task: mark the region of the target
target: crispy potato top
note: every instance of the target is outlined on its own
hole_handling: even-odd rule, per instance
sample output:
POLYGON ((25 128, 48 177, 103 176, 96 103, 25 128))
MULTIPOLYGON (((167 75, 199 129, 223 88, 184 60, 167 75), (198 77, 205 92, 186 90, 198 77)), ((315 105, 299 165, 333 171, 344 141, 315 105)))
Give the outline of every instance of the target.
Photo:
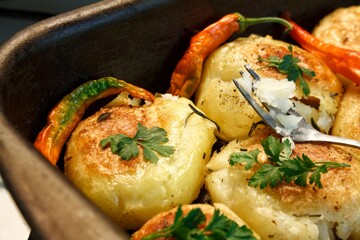
MULTIPOLYGON (((291 183, 282 183, 274 188, 269 187, 262 189, 248 186, 248 180, 256 170, 255 166, 248 171, 239 165, 231 167, 228 162, 230 154, 234 152, 257 149, 262 149, 260 142, 269 135, 271 131, 264 131, 244 141, 232 141, 218 153, 213 156, 207 165, 209 172, 206 178, 206 184, 213 201, 225 204, 236 213, 263 238, 267 239, 272 236, 277 239, 317 239, 321 236, 328 236, 329 232, 320 231, 322 223, 330 228, 336 229, 338 236, 347 238, 351 234, 359 234, 358 227, 360 223, 358 212, 360 205, 360 159, 330 144, 310 143, 297 143, 292 155, 300 155, 305 154, 314 162, 328 161, 351 164, 351 168, 340 168, 330 169, 320 177, 323 188, 317 188, 312 185, 301 187, 291 183)), ((261 159, 266 160, 262 154, 261 159)))
MULTIPOLYGON (((169 211, 160 213, 151 219, 132 235, 131 240, 140 240, 144 237, 152 233, 163 229, 173 224, 176 212, 178 208, 177 207, 169 211)), ((246 225, 247 224, 225 205, 220 203, 215 203, 214 205, 204 204, 195 204, 183 205, 182 208, 183 215, 188 214, 191 210, 196 208, 200 208, 205 215, 206 219, 204 226, 208 225, 213 215, 215 209, 219 209, 220 213, 225 215, 230 219, 234 221, 240 226, 246 225)), ((259 239, 258 235, 253 231, 255 238, 259 239)))
POLYGON ((319 23, 313 30, 313 34, 324 41, 335 45, 341 47, 350 49, 360 51, 360 6, 352 6, 345 8, 339 8, 333 12, 323 18, 319 23))
MULTIPOLYGON (((288 48, 289 44, 282 41, 272 39, 270 36, 262 37, 253 35, 246 38, 239 38, 229 43, 225 44, 210 55, 205 63, 200 85, 196 93, 195 100, 196 105, 205 112, 208 116, 219 124, 221 129, 218 136, 227 141, 238 138, 243 139, 247 138, 250 128, 254 122, 258 122, 260 118, 246 101, 235 88, 232 80, 240 77, 239 71, 244 71, 244 65, 249 64, 262 78, 274 78, 279 80, 288 77, 273 67, 268 67, 266 62, 260 62, 258 58, 268 59, 271 56, 277 56, 281 58, 286 54, 290 54, 288 48)), ((295 98, 332 117, 336 112, 342 96, 343 88, 341 81, 336 76, 325 64, 321 59, 298 47, 293 46, 293 55, 302 61, 298 64, 312 70, 317 74, 314 78, 304 78, 308 83, 311 92, 309 96, 305 97, 297 82, 297 88, 295 92, 295 98)))
POLYGON ((184 98, 172 99, 156 98, 153 104, 139 107, 119 106, 105 108, 79 123, 68 142, 65 157, 65 175, 90 199, 106 213, 112 220, 125 229, 136 229, 157 213, 168 210, 180 204, 190 203, 197 198, 204 181, 204 167, 210 156, 212 146, 215 141, 214 131, 216 126, 208 120, 192 113, 189 100, 184 98), (112 153, 110 146, 103 148, 99 145, 101 140, 115 134, 124 134, 130 137, 135 136, 138 122, 148 128, 155 127, 163 128, 167 133, 169 141, 165 144, 174 147, 174 153, 168 157, 159 156, 157 164, 144 160, 141 146, 139 156, 126 161, 121 159, 119 155, 112 153), (98 121, 99 117, 111 113, 105 119, 98 121))
MULTIPOLYGON (((350 138, 360 141, 360 86, 354 85, 350 85, 346 90, 343 98, 341 102, 340 107, 335 119, 334 125, 332 131, 332 135, 350 138)), ((360 149, 358 149, 347 147, 342 147, 347 151, 360 158, 360 149)))

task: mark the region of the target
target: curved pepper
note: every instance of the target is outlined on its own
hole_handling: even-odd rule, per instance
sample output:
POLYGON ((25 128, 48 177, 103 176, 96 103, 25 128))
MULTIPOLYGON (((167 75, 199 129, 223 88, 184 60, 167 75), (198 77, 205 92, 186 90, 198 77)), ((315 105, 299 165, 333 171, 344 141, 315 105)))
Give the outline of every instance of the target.
POLYGON ((289 33, 290 35, 301 47, 323 59, 329 67, 331 69, 335 72, 349 79, 358 84, 360 84, 360 52, 355 51, 348 49, 338 47, 332 44, 326 43, 317 38, 295 23, 287 18, 287 20, 292 24, 292 29, 289 33))
POLYGON ((87 82, 83 84, 67 95, 52 109, 48 116, 47 123, 46 125, 38 135, 34 143, 35 148, 39 150, 42 155, 49 160, 51 164, 56 165, 63 146, 73 130, 80 121, 88 106, 97 100, 114 94, 117 94, 124 91, 135 97, 144 99, 150 101, 154 101, 154 97, 153 94, 143 89, 112 77, 107 77, 87 82))
POLYGON ((218 21, 212 24, 191 38, 190 45, 180 61, 178 63, 173 73, 172 74, 170 86, 168 92, 174 95, 190 98, 196 90, 199 84, 204 60, 217 48, 236 32, 243 32, 247 27, 261 23, 271 23, 269 22, 280 23, 290 30, 291 26, 286 20, 274 17, 252 18, 246 18, 238 13, 233 13, 224 16, 218 21))

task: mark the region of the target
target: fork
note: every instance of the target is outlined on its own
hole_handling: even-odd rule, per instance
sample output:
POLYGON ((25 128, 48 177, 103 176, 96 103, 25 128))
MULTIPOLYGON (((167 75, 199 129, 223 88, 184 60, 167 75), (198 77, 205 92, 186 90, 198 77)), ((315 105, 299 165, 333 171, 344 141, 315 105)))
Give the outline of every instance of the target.
MULTIPOLYGON (((360 141, 352 139, 341 137, 329 135, 322 133, 317 130, 310 124, 298 113, 295 110, 291 109, 287 112, 289 113, 302 118, 298 124, 298 127, 290 132, 277 120, 274 118, 256 102, 250 94, 235 80, 232 80, 237 88, 244 97, 257 113, 269 127, 276 131, 279 134, 284 137, 289 137, 295 142, 325 142, 342 145, 353 147, 360 149, 360 141)), ((259 80, 260 78, 258 74, 250 67, 247 63, 244 67, 255 80, 259 80)), ((262 104, 269 110, 271 110, 278 114, 282 112, 280 110, 267 104, 262 102, 262 104)))

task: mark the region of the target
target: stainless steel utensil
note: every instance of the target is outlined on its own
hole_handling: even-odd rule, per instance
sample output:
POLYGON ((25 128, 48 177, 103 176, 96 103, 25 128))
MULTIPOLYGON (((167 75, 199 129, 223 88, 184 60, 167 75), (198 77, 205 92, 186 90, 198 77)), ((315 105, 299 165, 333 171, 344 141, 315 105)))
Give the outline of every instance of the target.
MULTIPOLYGON (((306 121, 300 114, 293 110, 289 110, 288 114, 292 114, 302 118, 296 129, 295 128, 289 135, 289 130, 286 129, 278 120, 274 118, 256 102, 250 94, 235 80, 233 81, 237 88, 248 102, 258 114, 262 118, 266 124, 279 134, 284 137, 291 137, 294 142, 326 142, 354 147, 356 148, 360 148, 360 141, 355 140, 341 137, 324 134, 315 129, 313 126, 306 122, 306 121)), ((245 65, 245 68, 255 80, 259 80, 260 78, 251 68, 249 65, 245 65)), ((276 108, 263 103, 265 107, 274 111, 275 113, 279 114, 282 112, 276 108)))
MULTIPOLYGON (((19 32, 0 45, 0 171, 8 188, 32 230, 37 233, 37 239, 128 239, 127 236, 116 238, 119 233, 118 229, 113 227, 66 179, 60 171, 50 166, 45 160, 31 145, 37 133, 42 128, 49 110, 66 94, 85 81, 106 76, 115 76, 142 87, 159 92, 168 88, 169 75, 188 45, 189 38, 193 33, 222 16, 233 11, 239 11, 245 16, 275 16, 285 10, 291 12, 293 19, 298 21, 303 26, 312 26, 325 14, 337 8, 357 4, 359 0, 318 0, 279 0, 275 1, 265 0, 252 1, 204 0, 184 0, 180 1, 168 0, 151 1, 147 0, 103 0, 95 4, 47 19, 19 32)), ((252 28, 251 33, 283 38, 283 30, 277 26, 265 25, 252 28)))

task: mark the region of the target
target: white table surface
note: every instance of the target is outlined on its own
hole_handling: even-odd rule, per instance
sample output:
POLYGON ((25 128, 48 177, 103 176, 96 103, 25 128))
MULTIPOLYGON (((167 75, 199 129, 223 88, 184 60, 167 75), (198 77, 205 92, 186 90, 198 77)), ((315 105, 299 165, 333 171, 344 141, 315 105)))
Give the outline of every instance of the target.
POLYGON ((0 175, 0 240, 27 240, 29 236, 30 229, 17 207, 10 194, 7 190, 5 185, 0 175))

